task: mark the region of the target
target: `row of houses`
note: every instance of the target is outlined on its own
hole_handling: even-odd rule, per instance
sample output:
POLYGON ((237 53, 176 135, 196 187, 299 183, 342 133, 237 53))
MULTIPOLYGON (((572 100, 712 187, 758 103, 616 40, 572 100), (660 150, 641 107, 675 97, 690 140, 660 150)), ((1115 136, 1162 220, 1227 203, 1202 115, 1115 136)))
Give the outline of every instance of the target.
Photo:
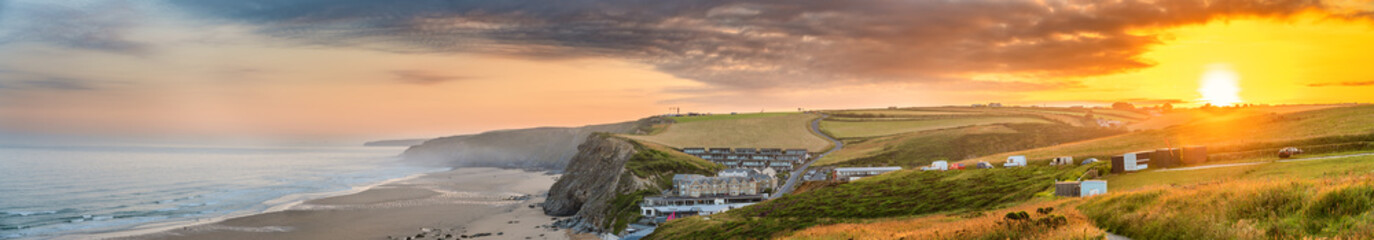
MULTIPOLYGON (((764 173, 754 169, 728 169, 720 171, 715 178, 697 174, 675 174, 672 181, 674 187, 672 191, 673 195, 684 197, 760 195, 776 187, 776 183, 773 174, 764 173)), ((772 173, 772 168, 766 170, 772 173)))
POLYGON ((724 166, 728 168, 771 169, 779 172, 792 171, 795 166, 803 163, 811 159, 811 153, 804 149, 761 148, 763 149, 749 148, 682 148, 683 152, 724 166))
POLYGON ((777 187, 773 169, 727 169, 719 172, 713 177, 696 174, 676 174, 672 180, 672 189, 664 196, 645 197, 640 204, 641 214, 654 222, 659 223, 669 220, 669 216, 682 217, 713 214, 748 205, 766 200, 769 196, 768 192, 777 187))

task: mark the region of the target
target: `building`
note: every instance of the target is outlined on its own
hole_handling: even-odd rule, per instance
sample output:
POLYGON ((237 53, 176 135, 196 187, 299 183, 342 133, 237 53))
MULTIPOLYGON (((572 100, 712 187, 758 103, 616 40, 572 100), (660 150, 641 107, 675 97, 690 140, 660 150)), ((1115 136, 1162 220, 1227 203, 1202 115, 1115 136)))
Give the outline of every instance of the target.
POLYGON ((1122 155, 1112 157, 1112 173, 1122 173, 1130 171, 1138 171, 1148 169, 1151 160, 1150 157, 1153 153, 1152 151, 1144 151, 1142 152, 1127 153, 1122 155))
POLYGON ((1073 181, 1055 182, 1055 195, 1062 197, 1087 197, 1107 193, 1107 182, 1104 180, 1087 180, 1083 181, 1073 181))
POLYGON ((717 176, 711 177, 695 174, 678 174, 673 177, 673 188, 668 196, 645 197, 640 204, 641 214, 655 222, 665 222, 668 215, 675 215, 679 217, 714 214, 749 205, 768 199, 769 194, 765 193, 776 187, 772 169, 727 169, 718 172, 717 176))
POLYGON ((1005 167, 1020 167, 1027 166, 1027 160, 1025 156, 1023 155, 1018 155, 1016 156, 1012 156, 1008 157, 1006 161, 1003 165, 1005 167))
POLYGON ((696 174, 678 174, 673 176, 673 196, 694 198, 701 197, 759 195, 776 187, 774 177, 752 169, 728 169, 720 171, 714 178, 696 174))
POLYGON ((866 177, 880 175, 889 172, 901 170, 901 167, 847 167, 845 168, 835 168, 833 171, 834 180, 854 181, 866 177))
POLYGON ((792 149, 770 148, 757 149, 753 148, 711 148, 707 149, 699 148, 682 148, 683 153, 691 155, 731 168, 771 169, 778 172, 791 171, 797 165, 810 160, 811 154, 805 149, 792 149))

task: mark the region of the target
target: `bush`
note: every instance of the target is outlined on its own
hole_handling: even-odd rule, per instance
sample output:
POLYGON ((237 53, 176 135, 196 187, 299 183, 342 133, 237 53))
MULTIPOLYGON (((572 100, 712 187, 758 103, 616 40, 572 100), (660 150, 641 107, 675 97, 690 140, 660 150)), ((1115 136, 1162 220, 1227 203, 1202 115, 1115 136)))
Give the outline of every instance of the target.
POLYGON ((1308 216, 1319 219, 1329 219, 1353 216, 1368 212, 1374 205, 1374 186, 1364 185, 1353 186, 1329 192, 1323 195, 1307 209, 1308 216))

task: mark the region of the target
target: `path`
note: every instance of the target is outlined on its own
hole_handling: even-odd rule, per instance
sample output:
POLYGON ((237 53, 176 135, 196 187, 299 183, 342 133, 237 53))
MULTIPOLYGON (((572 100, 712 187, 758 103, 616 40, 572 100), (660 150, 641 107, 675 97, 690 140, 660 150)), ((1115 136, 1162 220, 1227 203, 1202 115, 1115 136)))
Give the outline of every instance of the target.
MULTIPOLYGON (((1205 169, 1225 167, 1244 166, 1262 164, 1270 162, 1248 162, 1244 163, 1239 163, 1221 164, 1181 168, 1163 169, 1157 171, 1183 171, 1205 169)), ((1359 154, 1355 154, 1339 155, 1318 157, 1282 160, 1276 162, 1295 162, 1306 161, 1321 160, 1353 157, 1374 155, 1374 153, 1361 153, 1359 154)))
POLYGON ((834 147, 827 151, 816 156, 809 161, 805 162, 801 167, 797 168, 790 174, 786 183, 770 198, 777 198, 791 192, 796 186, 799 181, 805 174, 805 172, 809 166, 817 160, 829 154, 839 150, 843 147, 843 142, 825 134, 819 130, 819 125, 822 120, 828 117, 828 115, 823 114, 820 118, 815 119, 811 124, 811 131, 817 135, 825 138, 833 142, 834 147))

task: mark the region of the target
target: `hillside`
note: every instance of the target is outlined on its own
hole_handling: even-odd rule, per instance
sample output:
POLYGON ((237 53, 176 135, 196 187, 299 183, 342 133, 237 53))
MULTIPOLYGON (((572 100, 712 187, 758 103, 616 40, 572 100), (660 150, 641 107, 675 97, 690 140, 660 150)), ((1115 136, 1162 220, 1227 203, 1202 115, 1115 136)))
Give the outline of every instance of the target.
POLYGON ((666 121, 660 118, 645 118, 637 121, 567 128, 559 127, 549 127, 485 132, 480 134, 455 136, 433 139, 407 149, 402 155, 408 161, 442 166, 461 167, 470 167, 477 166, 519 168, 549 170, 560 170, 567 166, 571 158, 578 153, 577 146, 594 132, 619 133, 638 133, 647 132, 648 126, 666 121))
MULTIPOLYGON (((839 137, 846 147, 835 153, 818 160, 817 165, 857 166, 896 166, 913 167, 926 165, 935 160, 960 160, 1007 152, 1051 146, 1063 143, 1110 136, 1125 133, 1119 129, 1105 128, 1084 125, 1085 109, 1050 108, 989 108, 941 107, 937 108, 921 108, 826 111, 832 116, 821 123, 821 130, 839 137)), ((1133 112, 1120 111, 1119 116, 1143 117, 1133 112)), ((1108 110, 1092 109, 1101 113, 1108 110)))
POLYGON ((652 135, 622 135, 626 137, 641 141, 656 143, 675 148, 694 147, 723 147, 736 148, 740 147, 759 148, 805 148, 815 153, 830 148, 830 142, 810 132, 809 127, 812 120, 819 116, 811 114, 791 113, 784 114, 764 113, 757 114, 722 115, 676 118, 680 122, 672 124, 652 135))
POLYGON ((1179 125, 1157 130, 1146 130, 1110 137, 1070 143, 1060 145, 992 155, 962 161, 968 163, 980 161, 999 162, 1012 155, 1025 155, 1033 161, 1040 161, 1059 156, 1091 157, 1104 158, 1127 152, 1160 148, 1171 146, 1200 145, 1208 146, 1213 159, 1219 161, 1227 161, 1269 156, 1280 147, 1295 146, 1319 152, 1339 152, 1360 148, 1353 145, 1374 140, 1369 138, 1374 132, 1374 104, 1326 108, 1282 114, 1275 113, 1251 114, 1245 110, 1220 110, 1209 113, 1217 118, 1192 120, 1189 124, 1179 125))
POLYGON ((679 239, 688 238, 721 239, 782 237, 789 232, 815 226, 842 223, 857 223, 889 218, 917 216, 946 212, 977 212, 1013 206, 1033 199, 1038 194, 1050 188, 1054 179, 1076 178, 1085 171, 1104 166, 1100 164, 1073 168, 1033 167, 971 171, 926 172, 906 170, 860 180, 855 182, 789 195, 776 199, 704 218, 694 217, 670 222, 658 228, 648 239, 679 239))

